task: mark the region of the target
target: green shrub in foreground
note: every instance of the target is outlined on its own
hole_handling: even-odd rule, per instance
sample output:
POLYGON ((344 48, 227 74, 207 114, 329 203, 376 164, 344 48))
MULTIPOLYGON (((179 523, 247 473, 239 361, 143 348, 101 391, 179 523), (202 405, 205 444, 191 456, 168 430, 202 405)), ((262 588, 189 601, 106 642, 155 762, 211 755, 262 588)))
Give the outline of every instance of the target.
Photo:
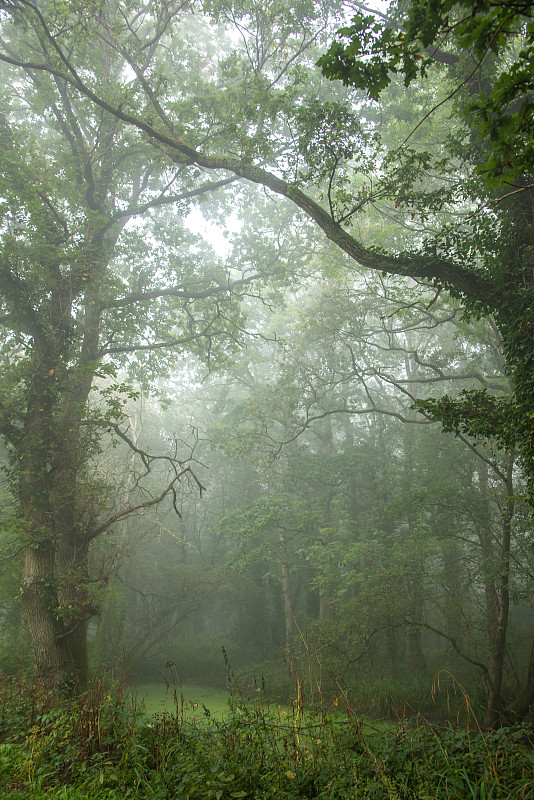
POLYGON ((186 721, 179 713, 157 715, 146 721, 119 692, 106 692, 102 686, 68 703, 56 706, 49 694, 13 683, 0 693, 0 798, 7 800, 128 800, 134 798, 141 800, 226 800, 242 798, 294 798, 390 800, 465 800, 469 798, 534 798, 534 764, 531 728, 524 726, 484 734, 477 730, 440 728, 408 721, 396 726, 362 726, 349 708, 343 715, 302 719, 299 714, 241 702, 239 698, 231 702, 225 721, 212 720, 207 709, 203 723, 186 721))

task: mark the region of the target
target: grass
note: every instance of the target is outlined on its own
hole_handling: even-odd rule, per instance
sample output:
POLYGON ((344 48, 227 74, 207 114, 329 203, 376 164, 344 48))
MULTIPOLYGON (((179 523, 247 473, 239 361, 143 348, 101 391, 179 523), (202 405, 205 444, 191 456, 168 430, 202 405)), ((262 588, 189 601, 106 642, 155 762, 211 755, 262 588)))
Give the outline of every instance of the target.
POLYGON ((158 710, 150 716, 120 686, 109 692, 103 684, 97 684, 86 695, 61 704, 43 688, 3 680, 0 689, 0 797, 4 800, 189 800, 272 799, 369 800, 534 800, 534 755, 532 730, 527 726, 482 733, 474 724, 464 729, 431 726, 423 721, 405 720, 396 724, 363 724, 348 705, 340 702, 337 713, 320 716, 232 697, 223 716, 219 705, 225 694, 188 686, 172 709, 164 708, 165 692, 137 687, 158 710), (207 699, 201 717, 191 704, 207 699))

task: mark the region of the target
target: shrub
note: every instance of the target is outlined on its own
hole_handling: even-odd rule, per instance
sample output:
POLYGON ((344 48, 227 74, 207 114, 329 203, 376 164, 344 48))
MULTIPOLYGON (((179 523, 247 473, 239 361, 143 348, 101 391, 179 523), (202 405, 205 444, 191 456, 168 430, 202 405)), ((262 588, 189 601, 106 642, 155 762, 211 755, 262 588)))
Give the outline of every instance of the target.
POLYGON ((5 681, 0 692, 0 787, 2 800, 120 800, 187 800, 191 798, 222 800, 245 798, 252 800, 312 798, 334 800, 361 798, 368 800, 446 800, 487 797, 497 800, 534 797, 534 754, 532 729, 527 725, 483 733, 471 717, 469 727, 461 728, 402 720, 396 724, 368 722, 357 717, 343 697, 336 714, 306 714, 300 706, 284 709, 244 700, 241 696, 229 699, 228 713, 224 719, 214 719, 207 708, 201 721, 192 722, 178 711, 145 718, 118 686, 112 691, 99 682, 87 693, 62 704, 43 689, 5 681))

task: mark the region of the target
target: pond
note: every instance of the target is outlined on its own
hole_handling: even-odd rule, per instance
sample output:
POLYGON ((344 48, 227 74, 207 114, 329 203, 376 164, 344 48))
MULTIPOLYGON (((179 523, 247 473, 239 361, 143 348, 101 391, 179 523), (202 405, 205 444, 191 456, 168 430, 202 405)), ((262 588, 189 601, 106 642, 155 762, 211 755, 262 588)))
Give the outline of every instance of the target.
POLYGON ((173 713, 177 712, 185 718, 190 719, 199 719, 210 716, 220 718, 229 711, 228 701, 231 696, 227 691, 210 687, 183 684, 177 687, 169 686, 163 683, 152 683, 150 684, 140 684, 131 688, 130 692, 145 712, 149 715, 165 711, 173 713))

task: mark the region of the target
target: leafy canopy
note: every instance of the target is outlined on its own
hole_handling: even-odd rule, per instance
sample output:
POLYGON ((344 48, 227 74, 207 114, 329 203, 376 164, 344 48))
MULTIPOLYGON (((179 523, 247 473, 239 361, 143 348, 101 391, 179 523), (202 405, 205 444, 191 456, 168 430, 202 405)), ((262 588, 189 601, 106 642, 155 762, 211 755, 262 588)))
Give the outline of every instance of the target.
POLYGON ((479 138, 491 140, 493 152, 485 165, 477 167, 489 177, 518 176, 531 167, 533 158, 533 103, 531 93, 534 87, 534 22, 531 17, 531 2, 495 3, 485 0, 473 2, 468 0, 437 2, 433 0, 416 0, 408 6, 401 2, 390 17, 378 20, 372 15, 357 14, 350 25, 339 30, 337 39, 318 63, 326 77, 342 80, 344 84, 365 91, 370 98, 377 100, 396 74, 403 76, 405 86, 409 86, 416 78, 427 78, 430 65, 437 62, 458 66, 459 81, 454 93, 467 84, 471 100, 463 105, 462 114, 469 119, 479 138), (461 76, 460 68, 467 63, 468 67, 461 76))

